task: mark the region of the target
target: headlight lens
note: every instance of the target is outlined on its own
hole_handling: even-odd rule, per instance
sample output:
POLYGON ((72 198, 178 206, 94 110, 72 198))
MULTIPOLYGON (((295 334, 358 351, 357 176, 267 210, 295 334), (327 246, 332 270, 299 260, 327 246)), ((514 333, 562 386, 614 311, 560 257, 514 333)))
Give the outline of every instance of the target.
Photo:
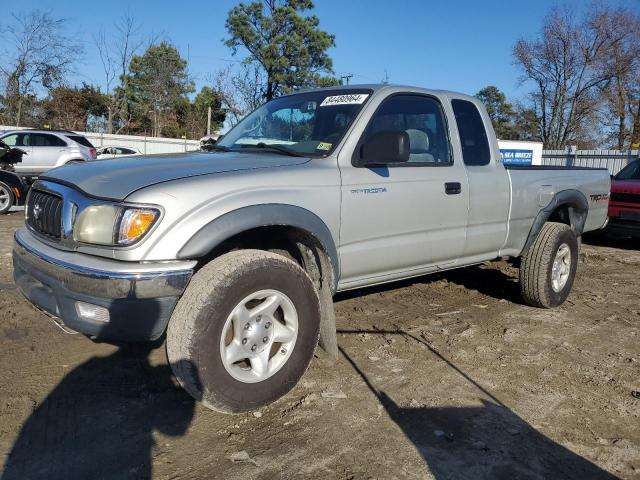
POLYGON ((144 236, 151 228, 160 215, 158 210, 146 208, 123 207, 112 205, 94 205, 83 210, 76 221, 74 228, 74 240, 85 243, 102 245, 119 246, 130 245, 144 236))
POLYGON ((114 229, 119 213, 119 208, 115 206, 105 205, 89 206, 81 212, 74 226, 74 240, 86 243, 108 245, 113 245, 114 241, 114 229))

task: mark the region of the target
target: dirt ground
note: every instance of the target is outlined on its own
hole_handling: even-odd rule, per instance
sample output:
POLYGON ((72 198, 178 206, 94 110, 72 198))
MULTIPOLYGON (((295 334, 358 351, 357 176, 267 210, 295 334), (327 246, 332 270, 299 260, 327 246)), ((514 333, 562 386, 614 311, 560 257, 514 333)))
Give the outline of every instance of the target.
POLYGON ((580 478, 640 478, 640 402, 630 392, 640 389, 640 245, 629 241, 592 241, 583 246, 574 292, 562 308, 547 311, 521 305, 514 267, 501 262, 340 295, 335 301, 342 357, 334 363, 320 351, 299 385, 284 398, 258 412, 229 416, 206 410, 177 388, 167 365, 163 345, 116 346, 96 343, 82 336, 66 334, 24 300, 13 284, 10 252, 13 232, 22 222, 21 211, 0 218, 0 432, 2 479, 176 478, 270 479, 275 478, 320 479, 580 478))

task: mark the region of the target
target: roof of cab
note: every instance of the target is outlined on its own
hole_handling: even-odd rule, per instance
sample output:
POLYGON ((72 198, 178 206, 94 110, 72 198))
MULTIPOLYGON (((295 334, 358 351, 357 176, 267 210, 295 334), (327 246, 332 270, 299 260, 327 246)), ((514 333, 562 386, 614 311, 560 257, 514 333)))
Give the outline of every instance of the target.
POLYGON ((293 92, 287 95, 292 95, 314 91, 366 90, 370 90, 374 93, 382 91, 389 91, 389 93, 396 93, 403 92, 433 94, 455 98, 466 99, 475 102, 480 102, 476 97, 458 92, 448 90, 436 89, 429 89, 421 87, 397 84, 351 84, 349 85, 344 85, 304 89, 293 92))

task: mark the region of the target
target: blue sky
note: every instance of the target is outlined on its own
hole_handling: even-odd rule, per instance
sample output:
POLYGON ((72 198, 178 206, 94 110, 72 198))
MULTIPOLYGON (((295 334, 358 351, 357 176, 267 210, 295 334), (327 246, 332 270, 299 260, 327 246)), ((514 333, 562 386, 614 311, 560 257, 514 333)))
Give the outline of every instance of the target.
MULTIPOLYGON (((516 0, 509 1, 485 0, 437 1, 433 0, 315 0, 315 13, 320 19, 321 28, 336 35, 336 47, 331 50, 336 75, 353 74, 352 83, 379 83, 385 76, 385 68, 391 82, 435 88, 445 88, 472 94, 487 85, 496 85, 513 100, 525 97, 529 87, 518 85, 518 69, 513 64, 511 52, 514 43, 520 36, 529 37, 536 34, 547 11, 554 5, 566 5, 579 9, 587 4, 587 0, 516 0)), ((227 13, 239 0, 184 0, 180 2, 173 0, 139 1, 130 0, 21 0, 14 11, 49 10, 56 16, 68 18, 71 33, 78 36, 85 45, 86 54, 78 66, 77 80, 102 85, 104 77, 91 36, 102 26, 108 31, 127 10, 135 17, 143 34, 162 33, 177 46, 184 57, 189 57, 190 71, 199 87, 204 84, 209 73, 239 61, 221 41, 227 36, 224 26, 227 13)), ((611 0, 607 3, 640 9, 639 0, 611 0)))

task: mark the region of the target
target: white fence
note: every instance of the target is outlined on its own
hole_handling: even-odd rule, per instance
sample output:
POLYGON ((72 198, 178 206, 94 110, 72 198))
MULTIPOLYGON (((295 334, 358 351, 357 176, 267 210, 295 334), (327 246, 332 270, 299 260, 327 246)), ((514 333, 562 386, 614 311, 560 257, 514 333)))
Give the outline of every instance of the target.
MULTIPOLYGON (((137 150, 144 154, 174 153, 198 150, 200 145, 198 140, 175 139, 160 137, 152 137, 128 135, 105 134, 88 132, 77 132, 87 137, 95 147, 112 146, 119 146, 132 148, 137 150)), ((0 125, 0 131, 9 130, 21 130, 21 128, 0 125)))
POLYGON ((552 166, 570 166, 596 168, 607 168, 613 176, 616 174, 632 161, 640 157, 640 150, 628 150, 624 151, 614 150, 575 150, 571 152, 566 150, 544 150, 542 153, 542 164, 552 166))

